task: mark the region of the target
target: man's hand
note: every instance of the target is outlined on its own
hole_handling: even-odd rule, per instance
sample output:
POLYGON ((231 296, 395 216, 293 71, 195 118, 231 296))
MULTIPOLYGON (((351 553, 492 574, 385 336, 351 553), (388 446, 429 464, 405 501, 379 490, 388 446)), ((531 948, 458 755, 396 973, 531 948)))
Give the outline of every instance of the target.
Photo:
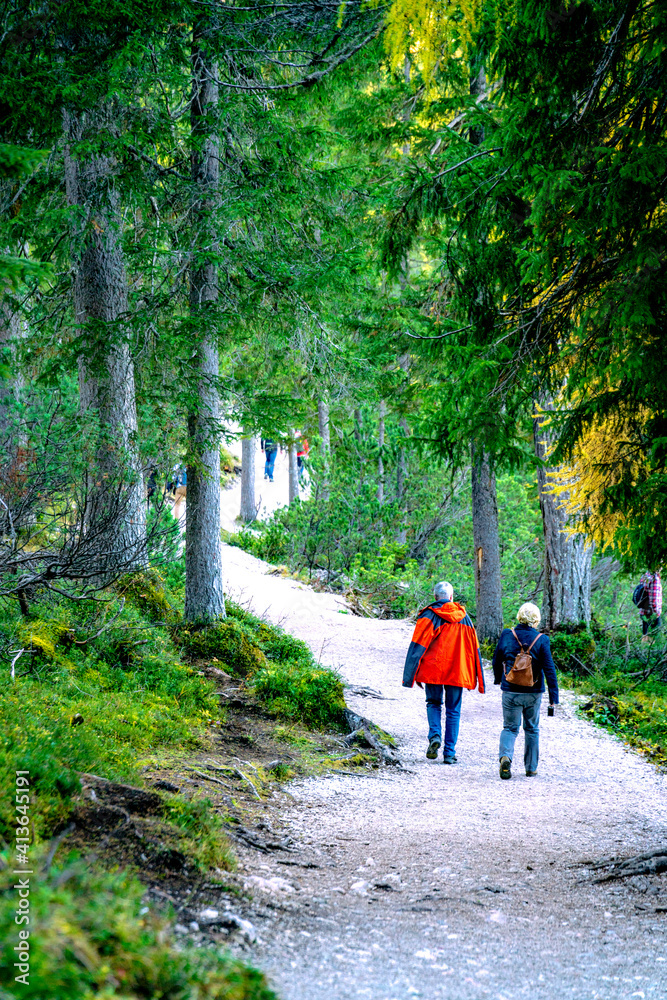
POLYGON ((418 681, 416 681, 417 686, 421 689, 423 689, 423 683, 418 681))

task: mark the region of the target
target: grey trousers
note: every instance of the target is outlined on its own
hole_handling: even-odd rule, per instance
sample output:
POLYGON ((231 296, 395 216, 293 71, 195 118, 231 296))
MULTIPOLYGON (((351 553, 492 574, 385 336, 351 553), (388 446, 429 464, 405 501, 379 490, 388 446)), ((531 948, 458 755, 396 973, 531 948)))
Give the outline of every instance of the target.
POLYGON ((537 771, 539 756, 539 719, 542 693, 517 693, 503 690, 502 695, 503 721, 504 727, 500 736, 499 757, 507 756, 512 761, 515 743, 523 717, 524 735, 525 739, 524 758, 525 771, 537 771))

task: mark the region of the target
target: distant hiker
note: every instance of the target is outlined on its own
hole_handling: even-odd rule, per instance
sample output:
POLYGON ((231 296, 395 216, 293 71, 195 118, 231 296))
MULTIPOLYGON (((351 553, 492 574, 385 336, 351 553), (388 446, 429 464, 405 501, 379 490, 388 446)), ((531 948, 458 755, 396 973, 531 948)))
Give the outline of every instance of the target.
POLYGON ((502 692, 503 728, 499 744, 500 778, 511 779, 511 766, 515 743, 523 716, 524 740, 524 761, 526 776, 536 776, 539 756, 539 717, 545 675, 549 691, 550 705, 559 704, 558 684, 548 636, 538 631, 541 617, 540 610, 533 603, 523 603, 517 614, 518 624, 515 629, 506 628, 502 633, 493 656, 494 684, 500 684, 502 692))
POLYGON ((187 474, 185 466, 179 465, 176 469, 174 475, 174 494, 175 500, 173 510, 173 516, 178 520, 180 519, 182 508, 186 498, 187 492, 187 474))
POLYGON ((453 586, 447 582, 440 582, 435 587, 435 601, 419 613, 404 667, 403 686, 412 687, 415 681, 420 688, 425 684, 427 717, 429 726, 427 758, 436 760, 442 740, 441 716, 444 690, 446 715, 443 763, 454 764, 457 760, 455 752, 458 737, 463 687, 469 690, 478 687, 481 694, 485 690, 480 650, 475 629, 463 605, 453 602, 453 586))
POLYGON ((298 439, 297 446, 297 458, 298 478, 300 483, 301 481, 305 465, 305 460, 307 459, 309 452, 309 444, 307 440, 303 435, 298 439))
POLYGON ((265 458, 264 479, 273 482, 274 469, 278 448, 276 442, 270 439, 261 439, 261 450, 264 452, 265 458))
POLYGON ((633 596, 633 600, 639 608, 642 623, 643 641, 649 641, 649 631, 653 632, 659 630, 661 626, 662 600, 662 590, 661 579, 659 571, 653 572, 648 571, 642 576, 633 596), (639 593, 640 587, 643 592, 639 593))

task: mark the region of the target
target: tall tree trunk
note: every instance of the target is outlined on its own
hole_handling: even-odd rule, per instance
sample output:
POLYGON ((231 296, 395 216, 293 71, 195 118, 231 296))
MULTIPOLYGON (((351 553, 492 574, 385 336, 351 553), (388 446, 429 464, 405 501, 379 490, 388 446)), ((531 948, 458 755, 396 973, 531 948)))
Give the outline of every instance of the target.
POLYGON ((21 319, 17 306, 0 289, 0 353, 4 354, 4 363, 11 357, 11 370, 8 377, 0 376, 0 461, 6 470, 16 462, 19 448, 19 443, 16 425, 17 417, 17 409, 20 399, 23 381, 16 364, 17 346, 22 334, 21 319))
POLYGON ((256 456, 256 437, 242 438, 241 483, 241 501, 240 514, 241 520, 247 523, 253 522, 257 515, 257 509, 255 503, 255 478, 256 456))
POLYGON ((187 471, 186 573, 185 615, 188 620, 225 618, 220 527, 220 443, 218 390, 219 364, 217 340, 206 314, 219 300, 217 265, 205 259, 207 251, 215 246, 215 226, 210 217, 217 204, 219 173, 219 153, 215 122, 210 121, 218 106, 217 67, 207 50, 206 37, 211 23, 203 19, 193 27, 192 65, 191 132, 193 140, 192 177, 195 200, 193 211, 193 231, 202 255, 193 264, 190 275, 190 311, 199 334, 192 366, 197 376, 197 390, 188 415, 189 449, 190 455, 187 471))
MULTIPOLYGON (((489 456, 482 445, 471 442, 472 489, 472 507, 475 581, 477 605, 477 631, 480 638, 496 641, 502 630, 503 626, 498 517, 495 476, 491 470, 489 456)), ((477 98, 483 94, 486 84, 485 70, 482 66, 475 72, 471 70, 470 94, 477 98)), ((480 145, 484 138, 484 130, 477 128, 469 130, 469 139, 472 145, 480 145)), ((480 295, 484 294, 480 287, 480 295)))
POLYGON ((545 543, 545 563, 542 616, 544 629, 551 630, 560 624, 590 624, 591 569, 594 546, 581 534, 569 534, 566 530, 567 515, 562 506, 567 498, 562 494, 556 496, 553 491, 554 483, 553 470, 547 466, 549 447, 548 435, 540 427, 540 417, 535 417, 533 424, 535 453, 538 460, 537 474, 545 543))
POLYGON ((475 580, 477 610, 476 627, 479 638, 496 641, 503 628, 499 539, 495 477, 491 470, 488 456, 483 447, 476 447, 474 442, 471 447, 472 483, 472 502, 475 580))
POLYGON ((386 408, 385 400, 381 400, 379 406, 378 429, 378 477, 377 498, 379 503, 382 504, 384 500, 384 473, 385 475, 384 462, 385 428, 386 408))
MULTIPOLYGON (((400 440, 398 452, 397 469, 396 492, 399 507, 404 514, 404 502, 407 488, 408 468, 408 455, 407 448, 405 443, 409 435, 409 426, 406 417, 402 416, 398 421, 400 432, 400 440)), ((410 355, 406 352, 398 358, 400 368, 408 375, 410 365, 410 355)), ((398 531, 397 540, 401 546, 407 543, 407 530, 405 525, 398 531)))
POLYGON ((322 444, 323 458, 323 469, 321 495, 324 502, 328 502, 330 495, 330 454, 331 450, 330 445, 329 404, 324 399, 318 402, 318 428, 322 444))
POLYGON ((288 453, 288 501, 290 506, 299 499, 299 484, 297 454, 297 443, 294 441, 289 444, 288 453))
POLYGON ((354 436, 358 443, 361 443, 363 435, 362 430, 362 416, 360 408, 355 408, 353 413, 354 421, 354 436))
MULTIPOLYGON (((128 286, 120 239, 121 223, 119 197, 114 185, 115 161, 109 155, 92 153, 80 161, 72 154, 72 144, 87 139, 96 139, 112 125, 112 109, 108 106, 85 115, 66 113, 65 182, 69 205, 78 209, 72 241, 74 275, 74 308, 77 325, 85 328, 86 350, 78 359, 80 409, 98 414, 101 432, 97 463, 114 481, 125 478, 125 494, 122 517, 109 529, 113 537, 104 539, 104 547, 108 552, 109 568, 115 569, 120 561, 125 568, 145 566, 146 514, 143 499, 143 480, 137 444, 137 420, 133 363, 126 334, 119 322, 128 308, 128 286)), ((103 575, 105 567, 103 561, 99 568, 103 575)))

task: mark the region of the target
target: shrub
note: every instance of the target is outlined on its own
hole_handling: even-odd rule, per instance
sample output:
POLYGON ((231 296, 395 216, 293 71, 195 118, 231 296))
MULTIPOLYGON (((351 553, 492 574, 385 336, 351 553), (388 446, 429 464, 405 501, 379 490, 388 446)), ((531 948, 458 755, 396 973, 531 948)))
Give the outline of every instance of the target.
POLYGON ((276 664, 270 663, 253 678, 254 691, 266 702, 268 707, 284 718, 302 722, 310 728, 343 728, 345 703, 341 678, 334 670, 320 667, 313 662, 309 664, 289 662, 276 664))
POLYGON ((231 618, 198 628, 194 627, 181 629, 177 634, 184 655, 189 659, 215 659, 223 662, 230 672, 240 677, 248 677, 265 664, 265 657, 261 650, 248 634, 242 623, 231 618))
POLYGON ((117 581, 114 588, 119 595, 125 597, 140 613, 153 622, 173 623, 181 619, 181 614, 170 602, 165 592, 165 579, 155 568, 144 571, 125 575, 117 581))
POLYGON ((555 630, 550 637, 552 655, 557 668, 578 675, 585 675, 591 671, 596 648, 596 643, 592 633, 582 626, 557 626, 555 630))
POLYGON ((137 880, 122 874, 99 874, 70 856, 65 871, 56 868, 31 880, 30 915, 30 985, 14 982, 19 927, 13 922, 17 900, 11 864, 0 877, 0 977, 5 985, 1 996, 7 1000, 42 1000, 50 996, 62 1000, 90 1000, 94 998, 136 1000, 159 996, 163 1000, 276 1000, 261 973, 216 950, 199 949, 195 952, 175 947, 165 919, 146 911, 143 901, 144 888, 137 880))

